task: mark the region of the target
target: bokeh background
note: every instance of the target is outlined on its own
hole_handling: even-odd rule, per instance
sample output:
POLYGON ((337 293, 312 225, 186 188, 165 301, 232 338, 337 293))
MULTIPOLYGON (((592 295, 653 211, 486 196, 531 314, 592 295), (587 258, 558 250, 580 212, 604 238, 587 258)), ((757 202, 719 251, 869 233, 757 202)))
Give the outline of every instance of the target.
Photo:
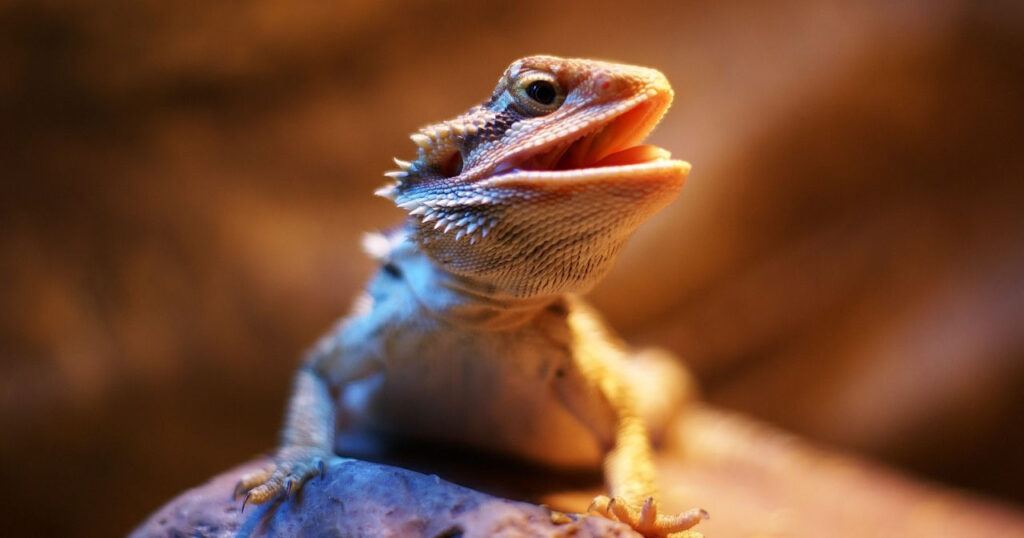
POLYGON ((1006 1, 555 2, 320 2, 308 0, 91 2, 0 2, 0 459, 0 528, 4 535, 105 536, 123 534, 171 495, 274 445, 291 373, 305 347, 345 310, 373 266, 358 250, 360 234, 399 222, 401 211, 370 195, 393 156, 411 157, 410 131, 485 99, 507 62, 531 53, 608 58, 663 69, 678 93, 672 110, 652 139, 695 167, 681 197, 640 231, 592 299, 631 342, 669 348, 689 360, 709 402, 765 419, 826 446, 876 459, 916 476, 1021 506, 1024 496, 1024 130, 1024 4, 1006 1))

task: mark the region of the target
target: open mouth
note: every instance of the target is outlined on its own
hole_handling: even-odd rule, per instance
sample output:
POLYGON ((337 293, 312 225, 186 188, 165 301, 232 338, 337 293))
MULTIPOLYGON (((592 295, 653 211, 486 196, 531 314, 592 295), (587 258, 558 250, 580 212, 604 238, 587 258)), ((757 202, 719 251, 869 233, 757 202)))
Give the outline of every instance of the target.
POLYGON ((666 99, 646 98, 638 102, 624 103, 619 114, 566 134, 527 153, 513 156, 498 166, 492 173, 494 179, 527 177, 539 179, 546 177, 554 178, 571 176, 576 178, 605 177, 612 171, 640 172, 647 167, 656 168, 689 166, 681 161, 670 160, 670 152, 658 146, 641 144, 663 115, 667 107, 666 99))

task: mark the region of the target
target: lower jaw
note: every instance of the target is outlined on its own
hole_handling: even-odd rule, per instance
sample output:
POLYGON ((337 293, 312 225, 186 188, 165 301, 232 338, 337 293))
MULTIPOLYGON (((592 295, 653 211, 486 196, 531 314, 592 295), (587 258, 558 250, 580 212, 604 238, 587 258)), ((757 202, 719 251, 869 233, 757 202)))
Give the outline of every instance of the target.
POLYGON ((636 180, 648 179, 657 180, 687 175, 691 166, 687 161, 668 159, 657 159, 651 161, 604 165, 600 166, 562 170, 513 170, 485 181, 486 185, 497 185, 514 183, 541 182, 576 183, 617 179, 636 180))

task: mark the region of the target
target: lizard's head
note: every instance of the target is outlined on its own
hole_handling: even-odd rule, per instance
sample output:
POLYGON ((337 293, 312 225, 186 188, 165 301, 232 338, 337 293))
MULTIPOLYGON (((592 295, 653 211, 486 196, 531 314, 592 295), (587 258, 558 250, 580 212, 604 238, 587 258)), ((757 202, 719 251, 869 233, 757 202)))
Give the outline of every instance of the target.
POLYGON ((387 174, 397 181, 377 191, 409 212, 412 235, 426 254, 448 271, 482 284, 495 293, 525 298, 587 289, 606 273, 629 235, 644 221, 675 198, 690 167, 688 163, 670 159, 668 150, 640 144, 670 106, 673 93, 664 75, 653 69, 595 61, 536 56, 515 61, 503 74, 489 100, 455 119, 423 128, 411 137, 420 149, 414 162, 396 161, 402 170, 387 174))

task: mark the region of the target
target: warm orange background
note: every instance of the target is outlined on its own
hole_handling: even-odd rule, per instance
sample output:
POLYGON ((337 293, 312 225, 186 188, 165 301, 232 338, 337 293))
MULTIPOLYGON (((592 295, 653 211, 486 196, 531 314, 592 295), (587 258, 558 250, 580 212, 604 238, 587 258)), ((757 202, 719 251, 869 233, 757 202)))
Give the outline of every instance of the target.
POLYGON ((864 454, 930 478, 1024 504, 1024 423, 1024 9, 1011 2, 885 1, 664 2, 352 3, 272 0, 188 3, 150 1, 6 2, 0 9, 0 525, 15 535, 104 536, 122 534, 171 495, 273 445, 292 371, 304 347, 344 311, 372 267, 357 249, 361 231, 392 226, 402 213, 371 193, 394 156, 413 156, 406 134, 422 124, 452 116, 485 98, 508 61, 533 52, 614 59, 661 68, 677 88, 676 104, 652 140, 695 166, 681 197, 639 232, 593 299, 628 340, 670 348, 691 361, 711 402, 757 415, 828 445, 864 454))

